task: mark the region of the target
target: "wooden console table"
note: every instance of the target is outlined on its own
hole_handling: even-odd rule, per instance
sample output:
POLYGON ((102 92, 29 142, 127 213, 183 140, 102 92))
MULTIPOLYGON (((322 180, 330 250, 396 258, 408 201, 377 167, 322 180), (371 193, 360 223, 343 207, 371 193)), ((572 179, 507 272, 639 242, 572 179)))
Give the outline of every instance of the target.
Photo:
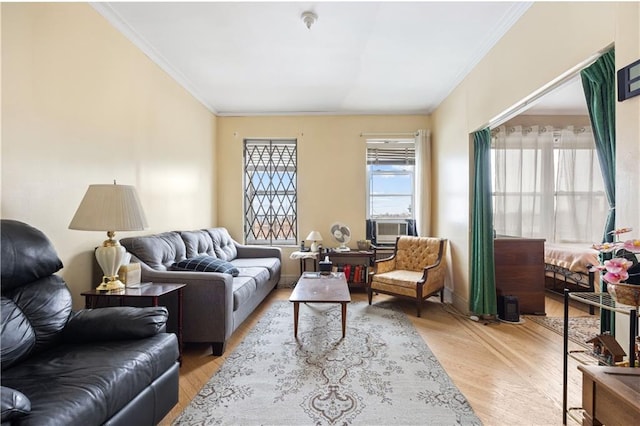
POLYGON ((640 417, 640 369, 627 367, 612 367, 579 365, 578 369, 583 373, 582 398, 583 411, 583 425, 628 425, 637 424, 640 417))

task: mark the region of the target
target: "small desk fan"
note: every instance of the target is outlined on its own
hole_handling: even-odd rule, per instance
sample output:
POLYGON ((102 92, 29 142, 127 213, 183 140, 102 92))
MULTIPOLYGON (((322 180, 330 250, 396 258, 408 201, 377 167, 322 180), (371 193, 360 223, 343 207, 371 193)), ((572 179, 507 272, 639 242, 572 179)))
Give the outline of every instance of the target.
POLYGON ((330 232, 333 240, 337 242, 340 245, 334 250, 338 252, 343 252, 350 251, 350 247, 347 247, 347 243, 351 240, 351 232, 348 226, 339 222, 337 222, 331 225, 330 232))

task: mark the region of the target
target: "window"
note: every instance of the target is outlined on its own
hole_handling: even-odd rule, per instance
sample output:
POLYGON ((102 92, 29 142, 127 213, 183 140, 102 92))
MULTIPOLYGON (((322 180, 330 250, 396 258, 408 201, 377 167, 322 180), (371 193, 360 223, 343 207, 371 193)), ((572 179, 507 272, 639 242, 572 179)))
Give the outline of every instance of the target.
POLYGON ((272 245, 297 244, 297 140, 261 140, 253 139, 244 141, 244 187, 245 191, 244 206, 245 223, 244 228, 245 239, 246 243, 272 245))
POLYGON ((372 219, 415 219, 415 139, 403 139, 399 140, 367 140, 367 218, 372 219))
POLYGON ((590 128, 569 126, 558 128, 543 125, 526 127, 518 126, 496 128, 492 140, 492 163, 494 214, 494 226, 498 234, 527 237, 545 238, 547 242, 566 243, 590 243, 600 241, 608 209, 604 187, 595 149, 595 142, 590 128))

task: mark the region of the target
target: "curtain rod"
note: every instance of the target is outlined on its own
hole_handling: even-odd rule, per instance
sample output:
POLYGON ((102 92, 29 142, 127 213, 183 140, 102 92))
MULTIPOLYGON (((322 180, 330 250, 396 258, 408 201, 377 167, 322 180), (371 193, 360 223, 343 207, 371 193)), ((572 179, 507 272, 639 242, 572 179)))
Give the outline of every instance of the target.
POLYGON ((581 71, 594 63, 603 55, 613 47, 612 44, 597 52, 537 90, 518 103, 513 105, 499 115, 490 120, 487 127, 494 128, 521 114, 528 109, 533 104, 544 96, 559 88, 574 78, 579 78, 581 71))
POLYGON ((363 132, 359 135, 362 137, 371 136, 375 137, 376 136, 416 136, 417 132, 402 132, 390 133, 384 132, 380 133, 372 132, 366 133, 368 132, 363 132))

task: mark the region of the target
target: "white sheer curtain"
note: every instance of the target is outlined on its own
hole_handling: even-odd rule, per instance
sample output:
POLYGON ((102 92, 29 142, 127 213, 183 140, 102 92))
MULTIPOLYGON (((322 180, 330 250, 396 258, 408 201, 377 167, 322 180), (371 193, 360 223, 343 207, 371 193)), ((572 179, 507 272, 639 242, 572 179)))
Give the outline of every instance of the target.
POLYGON ((492 131, 494 208, 494 226, 497 234, 516 236, 544 238, 549 242, 564 243, 570 242, 581 243, 599 242, 607 210, 604 188, 597 160, 591 128, 568 126, 558 129, 548 125, 498 127, 492 131))
POLYGON ((425 192, 431 187, 431 160, 430 131, 421 129, 416 132, 415 141, 415 153, 416 159, 414 180, 415 178, 415 206, 416 210, 415 214, 417 235, 422 236, 430 236, 430 224, 431 196, 425 192))

